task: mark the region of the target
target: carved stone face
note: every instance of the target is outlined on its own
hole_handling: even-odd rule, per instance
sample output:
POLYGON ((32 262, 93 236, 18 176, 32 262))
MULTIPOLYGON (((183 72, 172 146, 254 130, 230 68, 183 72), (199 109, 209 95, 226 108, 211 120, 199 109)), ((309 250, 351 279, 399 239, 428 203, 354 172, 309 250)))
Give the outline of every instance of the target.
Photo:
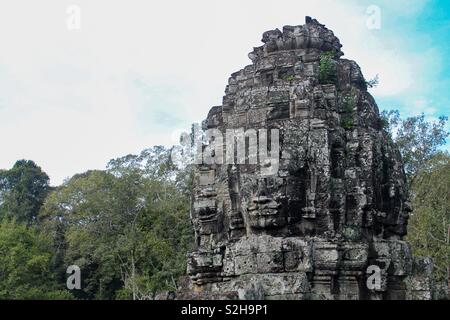
POLYGON ((406 206, 407 208, 403 210, 400 210, 387 215, 383 221, 385 226, 384 237, 398 239, 402 236, 407 235, 407 227, 409 216, 410 207, 406 206))
POLYGON ((283 227, 286 223, 286 219, 283 213, 284 211, 280 200, 265 196, 256 196, 252 197, 251 201, 248 205, 248 214, 250 226, 255 229, 263 229, 278 228, 283 227))
POLYGON ((248 179, 244 179, 243 186, 244 193, 243 194, 249 225, 252 229, 265 229, 280 228, 286 225, 286 218, 284 205, 285 195, 285 187, 282 179, 273 177, 263 177, 253 178, 249 177, 248 179))

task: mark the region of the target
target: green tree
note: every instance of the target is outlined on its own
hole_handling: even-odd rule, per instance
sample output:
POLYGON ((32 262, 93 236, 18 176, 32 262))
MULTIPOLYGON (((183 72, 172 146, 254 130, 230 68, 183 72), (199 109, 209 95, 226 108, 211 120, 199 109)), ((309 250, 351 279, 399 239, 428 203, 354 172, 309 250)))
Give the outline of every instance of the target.
POLYGON ((33 161, 20 160, 15 163, 12 169, 0 171, 0 217, 12 217, 16 218, 18 222, 23 222, 30 224, 35 222, 39 211, 50 189, 49 184, 49 178, 46 173, 42 171, 40 167, 36 165, 33 161))
POLYGON ((325 52, 320 55, 319 70, 319 82, 322 84, 335 84, 337 80, 336 67, 335 61, 334 60, 336 56, 336 53, 332 51, 328 51, 330 52, 325 52))
POLYGON ((60 250, 60 261, 65 265, 77 264, 82 270, 82 291, 74 293, 80 298, 121 299, 125 298, 141 299, 153 294, 156 290, 175 289, 177 277, 185 272, 185 256, 193 240, 189 217, 189 198, 185 188, 184 176, 171 162, 169 150, 159 146, 144 151, 139 155, 130 155, 111 161, 107 171, 93 171, 75 176, 50 194, 41 211, 40 218, 43 226, 54 238, 54 247, 60 250))
POLYGON ((449 278, 450 252, 450 205, 449 201, 450 187, 450 171, 449 154, 441 151, 440 147, 445 143, 449 133, 445 128, 448 118, 443 116, 434 122, 427 121, 424 114, 417 116, 402 119, 397 110, 382 112, 383 125, 389 133, 401 152, 405 170, 408 180, 413 209, 408 225, 408 237, 415 256, 428 256, 433 258, 434 266, 434 276, 437 283, 443 283, 449 278))
POLYGON ((383 111, 381 115, 385 129, 390 132, 391 136, 398 147, 402 156, 404 164, 405 172, 410 183, 414 180, 415 176, 425 167, 428 161, 436 155, 440 147, 446 143, 446 139, 450 134, 445 128, 448 118, 444 116, 439 117, 437 122, 427 121, 424 114, 403 119, 401 118, 398 110, 392 110, 388 111, 383 111))
POLYGON ((128 224, 128 237, 124 239, 121 246, 121 256, 128 256, 128 263, 123 265, 122 272, 125 276, 125 288, 136 298, 143 295, 142 293, 165 289, 175 289, 177 276, 185 273, 186 254, 193 244, 193 233, 189 218, 189 211, 190 187, 192 183, 191 166, 178 167, 173 162, 171 156, 172 149, 157 146, 143 151, 138 155, 131 155, 111 161, 108 166, 108 171, 126 183, 136 181, 136 177, 142 177, 141 202, 141 209, 136 214, 132 224, 128 224), (135 273, 139 264, 143 274, 148 276, 139 276, 135 273), (137 254, 141 262, 132 255, 137 254))
POLYGON ((65 286, 58 285, 56 280, 52 271, 52 251, 50 238, 33 227, 28 227, 15 221, 15 219, 3 219, 0 223, 0 299, 69 299, 71 295, 65 290, 65 286))
POLYGON ((412 184, 411 189, 414 210, 410 218, 409 225, 408 239, 412 246, 415 255, 422 256, 429 256, 433 258, 435 272, 434 273, 436 282, 446 282, 449 277, 450 265, 450 154, 441 152, 425 163, 424 168, 417 175, 412 184))
POLYGON ((114 290, 121 287, 120 279, 116 276, 115 263, 111 257, 111 242, 110 235, 115 226, 110 205, 110 191, 113 177, 102 171, 90 171, 84 174, 77 175, 52 192, 48 197, 41 211, 39 218, 42 228, 53 237, 53 247, 58 256, 58 262, 62 264, 59 269, 59 278, 63 279, 66 266, 77 265, 82 269, 82 290, 74 290, 73 294, 78 298, 94 298, 109 299, 113 297, 114 290))

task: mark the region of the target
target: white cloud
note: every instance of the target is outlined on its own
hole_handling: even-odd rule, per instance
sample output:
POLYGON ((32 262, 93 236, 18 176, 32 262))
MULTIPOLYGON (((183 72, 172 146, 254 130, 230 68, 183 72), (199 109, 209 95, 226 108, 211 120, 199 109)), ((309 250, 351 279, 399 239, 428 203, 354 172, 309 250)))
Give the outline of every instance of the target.
POLYGON ((433 106, 433 101, 428 99, 424 97, 420 97, 412 102, 413 112, 419 114, 423 113, 428 115, 433 114, 437 112, 437 108, 433 106))
MULTIPOLYGON (((33 159, 49 173, 54 184, 60 183, 64 177, 93 168, 102 168, 111 158, 138 151, 154 144, 172 144, 171 133, 178 128, 186 128, 191 122, 203 120, 211 106, 220 104, 228 76, 251 62, 247 57, 253 46, 259 46, 262 32, 289 24, 303 24, 305 15, 311 15, 332 29, 344 45, 344 52, 359 63, 368 78, 379 73, 381 84, 373 93, 382 96, 398 95, 422 87, 431 72, 427 60, 438 61, 436 52, 429 50, 425 57, 402 49, 401 35, 371 31, 366 28, 365 6, 358 1, 339 2, 330 0, 316 1, 242 1, 232 0, 224 2, 202 1, 117 1, 95 0, 61 1, 43 0, 34 2, 13 0, 0 4, 0 37, 2 44, 0 55, 0 84, 2 91, 0 98, 0 167, 9 167, 19 158, 33 159), (66 9, 69 4, 78 4, 81 9, 81 31, 70 32, 66 27, 66 9), (424 69, 428 68, 424 78, 419 76, 424 69)), ((420 1, 412 5, 405 1, 401 4, 381 1, 382 10, 404 10, 407 5, 407 13, 413 15, 420 11, 426 1, 420 1)))

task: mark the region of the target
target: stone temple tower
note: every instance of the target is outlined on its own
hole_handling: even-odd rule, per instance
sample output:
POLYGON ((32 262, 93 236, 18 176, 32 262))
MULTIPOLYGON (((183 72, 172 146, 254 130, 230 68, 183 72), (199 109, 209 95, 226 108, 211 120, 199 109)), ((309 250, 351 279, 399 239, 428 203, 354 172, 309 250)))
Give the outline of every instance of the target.
POLYGON ((429 266, 412 258, 410 247, 404 239, 410 208, 400 154, 384 130, 374 98, 367 91, 367 84, 357 63, 343 58, 340 41, 332 32, 314 19, 307 17, 305 25, 289 26, 265 32, 262 39, 263 45, 254 49, 249 55, 252 64, 232 74, 226 87, 223 104, 212 108, 203 124, 203 130, 222 134, 223 139, 214 138, 215 149, 204 146, 203 153, 213 152, 226 160, 197 164, 195 174, 195 183, 191 216, 195 232, 197 248, 188 257, 189 280, 177 294, 177 298, 286 299, 385 299, 430 298, 429 266), (239 163, 236 150, 224 150, 240 139, 246 147, 239 163), (260 147, 266 141, 269 157, 261 157, 260 147), (230 138, 226 130, 241 134, 230 138), (252 159, 252 152, 259 155, 252 159))

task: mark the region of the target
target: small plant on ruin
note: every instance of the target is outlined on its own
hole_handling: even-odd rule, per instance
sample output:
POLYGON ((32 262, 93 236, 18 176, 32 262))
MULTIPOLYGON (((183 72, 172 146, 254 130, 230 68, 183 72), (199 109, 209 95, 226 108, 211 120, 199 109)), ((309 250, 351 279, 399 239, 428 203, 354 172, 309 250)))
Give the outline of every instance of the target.
POLYGON ((337 79, 336 72, 335 68, 334 67, 333 60, 335 56, 335 53, 331 51, 323 53, 320 55, 319 74, 319 82, 322 84, 335 84, 337 79))
POLYGON ((294 80, 294 76, 292 75, 288 75, 284 77, 283 78, 284 81, 289 81, 289 82, 294 80))
POLYGON ((370 88, 374 88, 378 86, 379 84, 379 76, 378 73, 375 77, 365 82, 367 87, 370 88))
POLYGON ((356 108, 357 101, 355 89, 353 87, 349 96, 348 96, 344 98, 343 105, 343 114, 341 118, 341 126, 346 130, 352 130, 354 126, 353 115, 356 108))

